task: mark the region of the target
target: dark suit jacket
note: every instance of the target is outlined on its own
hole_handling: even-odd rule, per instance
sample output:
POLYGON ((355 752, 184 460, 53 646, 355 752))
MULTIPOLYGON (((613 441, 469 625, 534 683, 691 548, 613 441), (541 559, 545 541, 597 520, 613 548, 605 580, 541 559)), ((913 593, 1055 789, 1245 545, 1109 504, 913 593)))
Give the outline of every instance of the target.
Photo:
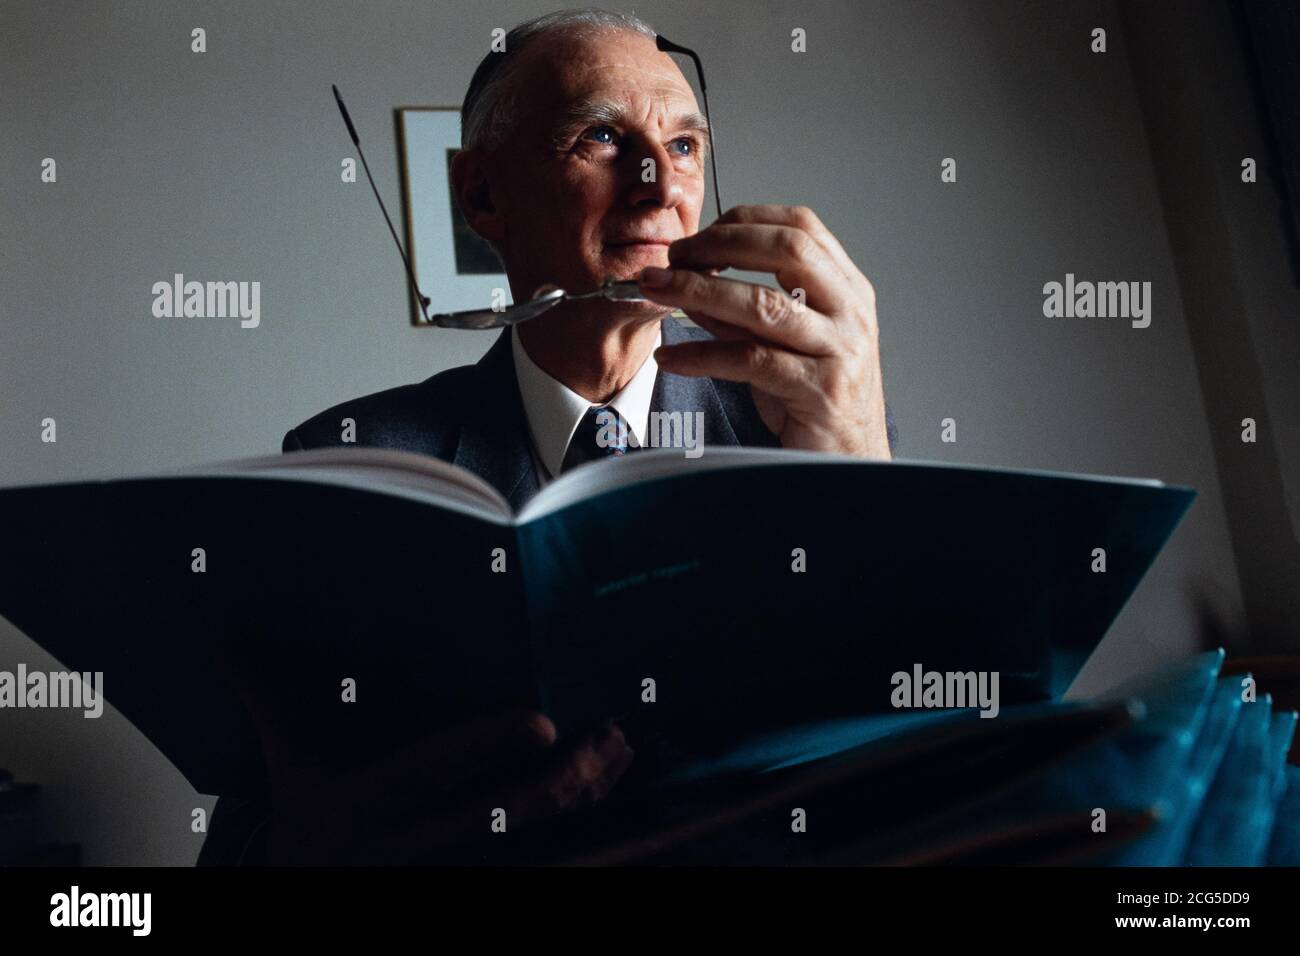
MULTIPOLYGON (((516 510, 540 489, 531 449, 530 436, 515 373, 509 333, 506 329, 477 364, 446 370, 420 382, 360 397, 329 408, 287 431, 281 447, 285 452, 342 445, 343 419, 355 420, 356 445, 411 451, 436 457, 472 471, 498 489, 516 510)), ((780 441, 763 425, 746 384, 676 375, 660 370, 652 394, 651 411, 704 412, 704 450, 711 446, 778 446, 780 441)), ((261 861, 260 833, 267 816, 265 806, 223 798, 217 803, 198 865, 225 865, 261 861)), ((662 323, 663 344, 710 339, 709 334, 668 317, 662 323)), ((887 408, 887 424, 891 449, 896 442, 896 430, 887 408)))

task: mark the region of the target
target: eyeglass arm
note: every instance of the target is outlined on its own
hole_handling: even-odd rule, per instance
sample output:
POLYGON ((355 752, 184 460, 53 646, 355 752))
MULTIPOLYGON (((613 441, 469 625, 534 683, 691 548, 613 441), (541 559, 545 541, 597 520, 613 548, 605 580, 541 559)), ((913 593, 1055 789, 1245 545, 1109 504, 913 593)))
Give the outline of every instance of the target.
POLYGON ((709 150, 717 215, 721 219, 722 211, 716 165, 716 153, 713 130, 708 101, 705 77, 700 58, 693 50, 677 44, 660 35, 656 35, 656 46, 660 51, 678 53, 690 57, 695 67, 699 81, 705 117, 708 124, 709 150))

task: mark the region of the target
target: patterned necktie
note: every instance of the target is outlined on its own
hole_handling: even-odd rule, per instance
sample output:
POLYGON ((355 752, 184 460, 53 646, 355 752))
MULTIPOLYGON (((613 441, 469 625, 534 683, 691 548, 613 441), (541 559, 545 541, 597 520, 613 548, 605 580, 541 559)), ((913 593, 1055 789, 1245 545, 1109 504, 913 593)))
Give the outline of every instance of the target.
POLYGON ((629 426, 613 408, 591 406, 582 417, 571 439, 561 466, 562 473, 576 466, 587 462, 625 454, 630 451, 636 451, 638 447, 629 443, 629 426))

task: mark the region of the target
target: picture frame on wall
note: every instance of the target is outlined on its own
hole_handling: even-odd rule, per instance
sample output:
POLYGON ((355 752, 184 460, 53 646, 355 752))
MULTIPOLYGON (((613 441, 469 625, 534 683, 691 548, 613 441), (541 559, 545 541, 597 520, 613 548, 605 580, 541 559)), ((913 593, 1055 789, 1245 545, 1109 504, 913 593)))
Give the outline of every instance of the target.
MULTIPOLYGON (((505 305, 510 303, 509 287, 501 264, 493 249, 468 226, 453 196, 449 172, 451 160, 461 146, 460 111, 457 107, 404 107, 396 110, 401 164, 408 253, 418 286, 431 301, 430 313, 484 308, 493 302, 494 290, 505 289, 505 305)), ((425 325, 418 303, 411 295, 412 324, 425 325)))

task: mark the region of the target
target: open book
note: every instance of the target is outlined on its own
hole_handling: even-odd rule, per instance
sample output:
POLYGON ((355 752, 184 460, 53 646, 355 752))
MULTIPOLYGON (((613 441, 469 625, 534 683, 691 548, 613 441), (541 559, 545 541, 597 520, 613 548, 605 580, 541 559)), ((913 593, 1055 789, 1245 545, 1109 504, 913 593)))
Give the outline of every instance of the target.
POLYGON ((153 476, 0 489, 0 612, 71 670, 103 673, 103 695, 161 749, 200 792, 236 794, 256 788, 261 772, 256 734, 232 672, 258 679, 277 716, 320 747, 322 758, 348 763, 470 712, 513 702, 543 709, 564 736, 603 718, 621 718, 690 760, 747 737, 838 715, 889 712, 896 671, 997 671, 1003 705, 1059 697, 1101 639, 1196 493, 1150 481, 906 462, 881 463, 784 450, 721 448, 693 461, 668 448, 583 466, 547 486, 517 515, 495 490, 468 472, 422 455, 370 449, 311 450, 153 476), (1104 549, 1105 571, 1096 572, 1096 549, 1104 549))

